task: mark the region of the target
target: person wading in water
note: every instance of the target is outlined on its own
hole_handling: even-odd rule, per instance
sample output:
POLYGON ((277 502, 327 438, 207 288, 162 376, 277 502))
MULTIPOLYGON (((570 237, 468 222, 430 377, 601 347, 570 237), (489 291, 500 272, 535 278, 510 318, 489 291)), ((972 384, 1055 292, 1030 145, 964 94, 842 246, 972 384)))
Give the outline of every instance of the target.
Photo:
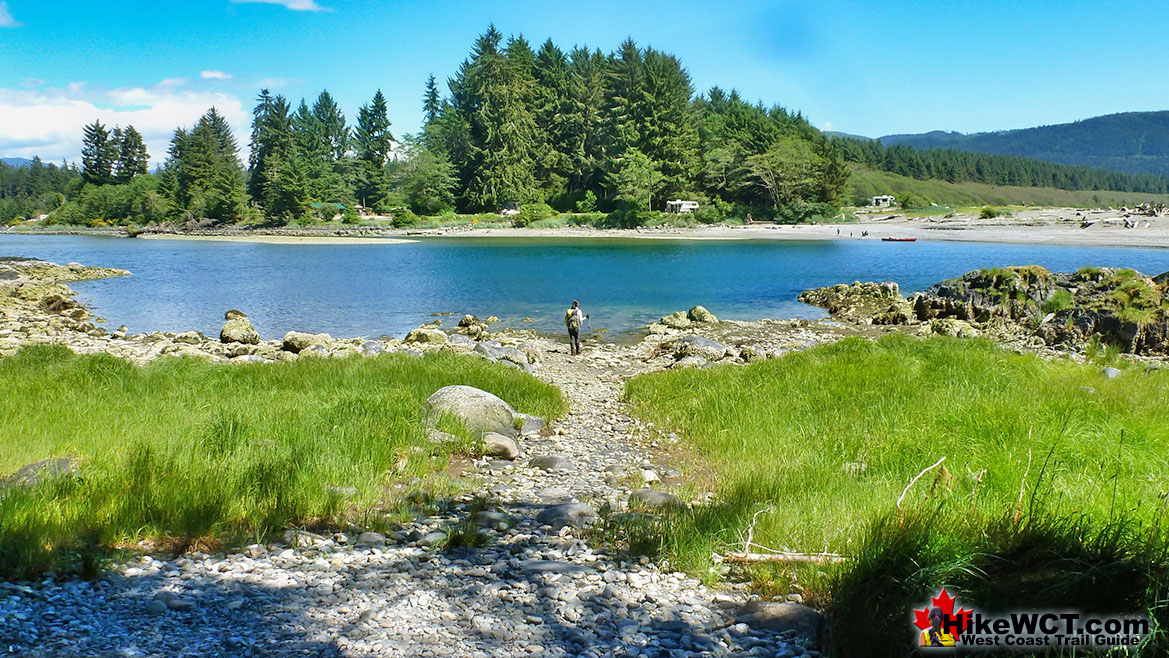
POLYGON ((588 315, 582 315, 578 300, 574 300, 570 308, 566 311, 565 322, 568 330, 570 341, 570 354, 574 356, 581 354, 579 334, 581 325, 585 319, 589 319, 588 315))

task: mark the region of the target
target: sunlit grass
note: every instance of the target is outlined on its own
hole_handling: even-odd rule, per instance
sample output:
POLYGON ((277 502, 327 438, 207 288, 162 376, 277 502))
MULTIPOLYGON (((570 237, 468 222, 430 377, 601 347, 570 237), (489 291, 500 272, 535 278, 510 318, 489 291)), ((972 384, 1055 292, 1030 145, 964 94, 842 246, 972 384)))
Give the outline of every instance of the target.
POLYGON ((550 418, 562 414, 566 405, 556 388, 521 373, 471 357, 439 353, 420 358, 392 354, 371 359, 305 359, 289 364, 217 365, 197 359, 161 359, 141 368, 107 355, 78 356, 62 347, 39 346, 0 360, 0 473, 10 473, 22 465, 50 457, 73 457, 81 463, 80 475, 28 490, 9 490, 0 497, 0 576, 30 575, 44 569, 71 570, 87 552, 143 539, 260 539, 294 524, 371 522, 395 511, 386 491, 391 483, 443 472, 451 451, 475 449, 462 427, 443 426, 464 439, 460 445, 436 447, 427 439, 422 402, 434 391, 448 384, 466 384, 493 392, 523 411, 550 418))

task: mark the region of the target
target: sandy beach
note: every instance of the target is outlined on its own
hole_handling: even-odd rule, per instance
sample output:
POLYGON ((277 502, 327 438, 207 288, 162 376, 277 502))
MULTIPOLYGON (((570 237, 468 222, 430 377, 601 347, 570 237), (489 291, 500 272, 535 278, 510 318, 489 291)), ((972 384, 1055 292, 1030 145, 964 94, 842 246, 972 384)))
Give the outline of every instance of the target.
MULTIPOLYGON (((374 226, 286 228, 249 230, 236 227, 196 233, 142 233, 138 239, 165 239, 310 245, 321 244, 386 245, 441 238, 644 239, 691 240, 879 240, 883 238, 910 238, 923 241, 947 241, 1035 245, 1146 248, 1169 248, 1169 217, 1142 216, 1121 210, 1089 210, 1070 208, 1046 208, 1017 211, 1012 217, 984 219, 972 214, 909 216, 900 213, 858 214, 859 221, 844 223, 784 225, 758 223, 750 226, 724 225, 689 227, 656 226, 631 229, 603 229, 575 226, 551 228, 474 228, 468 224, 437 228, 394 229, 374 226)), ((115 237, 126 233, 108 229, 25 229, 0 231, 0 234, 89 234, 115 237)))
POLYGON ((222 242, 242 242, 268 244, 317 244, 372 245, 403 244, 412 242, 416 240, 390 237, 356 237, 348 236, 326 237, 268 234, 246 235, 197 235, 175 234, 147 234, 139 236, 140 239, 159 240, 188 240, 222 242))

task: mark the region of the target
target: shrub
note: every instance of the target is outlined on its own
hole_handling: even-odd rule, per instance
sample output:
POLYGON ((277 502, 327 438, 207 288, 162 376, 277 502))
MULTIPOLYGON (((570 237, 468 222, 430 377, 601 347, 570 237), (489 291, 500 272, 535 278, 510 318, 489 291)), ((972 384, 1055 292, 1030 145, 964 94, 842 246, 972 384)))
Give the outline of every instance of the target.
POLYGON ((922 209, 930 207, 930 201, 922 196, 910 194, 903 199, 901 203, 901 207, 906 210, 913 210, 922 209))
POLYGON ((421 219, 408 208, 397 208, 392 211, 392 218, 391 223, 394 228, 408 228, 416 226, 421 219))
POLYGON ((984 206, 981 210, 979 216, 982 219, 992 219, 998 217, 1005 217, 1009 215, 1006 209, 988 206, 984 206))
POLYGON ((513 221, 514 226, 524 228, 533 222, 551 218, 557 214, 552 207, 545 203, 540 202, 538 203, 531 203, 522 205, 519 210, 519 214, 514 216, 513 221))
POLYGON ((1041 304, 1041 309, 1043 313, 1057 313, 1072 307, 1073 303, 1073 296, 1069 290, 1062 288, 1058 288, 1041 304))
POLYGON ((596 210, 597 200, 596 194, 591 190, 587 190, 583 199, 576 201, 576 211, 579 213, 590 213, 596 210))
POLYGON ((341 211, 341 221, 345 224, 356 224, 360 222, 360 215, 355 208, 347 206, 341 211))

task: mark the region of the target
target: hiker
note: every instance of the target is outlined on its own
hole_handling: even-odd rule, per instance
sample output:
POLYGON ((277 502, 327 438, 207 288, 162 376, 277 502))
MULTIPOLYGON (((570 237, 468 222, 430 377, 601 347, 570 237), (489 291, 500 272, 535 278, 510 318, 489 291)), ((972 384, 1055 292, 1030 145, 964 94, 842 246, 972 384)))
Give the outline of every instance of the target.
POLYGON ((565 322, 568 330, 570 341, 570 354, 574 356, 581 354, 579 334, 581 324, 590 317, 582 314, 578 300, 574 300, 570 308, 566 311, 565 322))

